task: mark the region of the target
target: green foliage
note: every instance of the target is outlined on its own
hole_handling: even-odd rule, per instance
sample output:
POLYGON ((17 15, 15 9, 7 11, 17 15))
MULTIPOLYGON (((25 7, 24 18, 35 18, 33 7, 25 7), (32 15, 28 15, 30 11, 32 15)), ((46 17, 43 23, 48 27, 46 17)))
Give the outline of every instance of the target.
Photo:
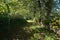
POLYGON ((47 35, 46 35, 44 40, 55 40, 54 36, 48 36, 51 34, 47 35))
POLYGON ((55 11, 53 9, 54 4, 53 6, 53 0, 38 0, 41 1, 41 5, 40 2, 39 4, 37 0, 0 0, 0 30, 1 34, 0 32, 1 38, 6 38, 4 40, 7 38, 9 38, 14 37, 12 38, 17 37, 16 34, 18 35, 18 39, 19 38, 22 40, 39 40, 37 39, 41 40, 45 39, 43 40, 55 40, 55 36, 53 34, 57 35, 53 32, 55 31, 50 30, 45 27, 45 25, 51 25, 49 27, 53 28, 54 29, 60 28, 60 11, 59 13, 55 13, 55 11), (39 7, 40 4, 41 7, 39 7))

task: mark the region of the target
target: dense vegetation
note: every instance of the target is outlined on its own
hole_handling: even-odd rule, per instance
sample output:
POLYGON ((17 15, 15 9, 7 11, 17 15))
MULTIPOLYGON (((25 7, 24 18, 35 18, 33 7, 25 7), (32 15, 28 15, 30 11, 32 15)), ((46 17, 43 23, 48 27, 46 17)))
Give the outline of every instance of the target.
POLYGON ((0 40, 60 40, 60 11, 59 13, 60 9, 59 11, 60 7, 59 8, 60 4, 59 6, 60 1, 58 0, 59 1, 54 0, 0 0, 0 40), (59 7, 56 6, 57 4, 58 6, 59 7))

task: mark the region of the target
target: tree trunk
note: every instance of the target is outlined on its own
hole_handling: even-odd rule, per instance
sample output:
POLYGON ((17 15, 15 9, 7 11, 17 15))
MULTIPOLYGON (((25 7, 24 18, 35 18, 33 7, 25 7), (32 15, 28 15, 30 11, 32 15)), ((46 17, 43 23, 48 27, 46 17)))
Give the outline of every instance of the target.
POLYGON ((45 4, 46 9, 45 7, 46 11, 46 19, 47 23, 45 25, 49 30, 50 28, 50 23, 49 25, 50 21, 50 15, 52 8, 53 0, 48 0, 45 4))
MULTIPOLYGON (((45 5, 45 10, 46 10, 46 17, 45 17, 45 20, 44 21, 42 17, 40 17, 41 20, 38 21, 42 21, 42 23, 44 24, 47 29, 50 29, 50 24, 49 23, 50 23, 50 19, 49 18, 50 18, 50 14, 52 9, 52 5, 53 5, 53 0, 48 0, 45 2, 44 0, 38 0, 38 5, 39 5, 40 10, 42 10, 41 8, 42 8, 42 5, 45 5), (42 2, 44 2, 42 3, 42 2), (43 3, 44 3, 44 4, 43 3), (45 22, 46 21, 46 22, 45 22)), ((40 11, 40 15, 43 16, 41 15, 43 13, 40 11)))

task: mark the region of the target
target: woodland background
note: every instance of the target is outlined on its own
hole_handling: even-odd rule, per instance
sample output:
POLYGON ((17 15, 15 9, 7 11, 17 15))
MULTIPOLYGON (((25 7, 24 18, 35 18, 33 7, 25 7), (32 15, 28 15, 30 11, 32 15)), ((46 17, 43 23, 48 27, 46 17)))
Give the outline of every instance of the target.
POLYGON ((0 0, 0 40, 60 40, 60 0, 0 0))

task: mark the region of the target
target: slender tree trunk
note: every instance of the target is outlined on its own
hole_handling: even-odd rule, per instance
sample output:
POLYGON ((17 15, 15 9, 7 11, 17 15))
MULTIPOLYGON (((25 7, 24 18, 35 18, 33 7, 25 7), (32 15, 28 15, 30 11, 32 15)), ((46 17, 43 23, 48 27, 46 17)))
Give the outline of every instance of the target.
MULTIPOLYGON (((38 2, 38 6, 40 10, 40 16, 42 14, 41 9, 42 5, 41 0, 36 1, 38 2)), ((42 21, 41 16, 38 18, 38 22, 41 22, 42 21)))
POLYGON ((45 25, 49 30, 50 28, 50 23, 49 25, 50 21, 50 15, 52 8, 53 0, 49 0, 45 3, 46 11, 46 19, 47 23, 45 23, 45 25))
MULTIPOLYGON (((46 0, 46 2, 44 0, 38 0, 38 5, 39 5, 40 10, 42 10, 41 8, 42 8, 42 5, 45 5, 45 10, 46 10, 46 17, 45 17, 45 20, 43 21, 43 18, 41 16, 40 18, 39 21, 43 21, 43 24, 45 25, 46 28, 50 29, 50 24, 49 24, 50 22, 49 21, 51 20, 49 18, 50 18, 50 14, 52 9, 53 0, 46 0), (45 4, 42 4, 42 2, 45 4), (47 21, 46 23, 45 21, 47 21), (41 20, 40 20, 41 19, 41 20), (45 22, 45 23, 44 23, 45 22)), ((42 14, 42 12, 40 12, 40 15, 42 14)), ((44 11, 43 11, 44 12, 44 11)))

